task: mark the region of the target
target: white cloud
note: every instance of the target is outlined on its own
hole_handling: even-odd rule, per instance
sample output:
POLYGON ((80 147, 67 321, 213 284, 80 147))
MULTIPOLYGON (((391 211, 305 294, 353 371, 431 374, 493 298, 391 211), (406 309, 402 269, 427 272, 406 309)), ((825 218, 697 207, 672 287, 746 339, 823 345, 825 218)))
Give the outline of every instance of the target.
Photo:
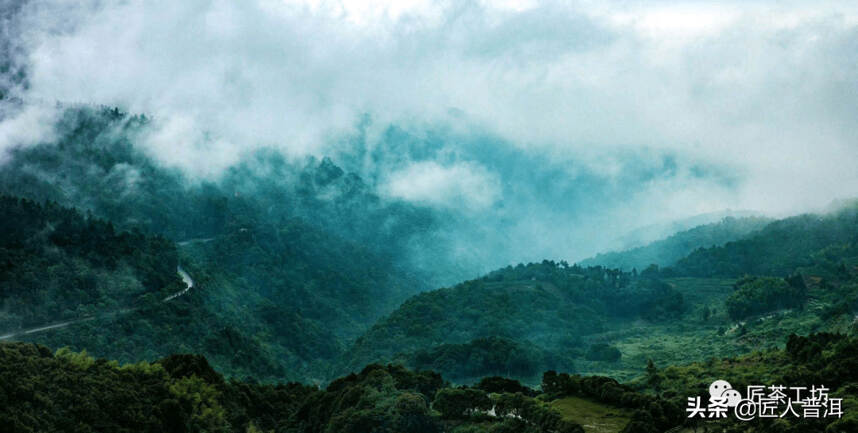
POLYGON ((19 109, 14 109, 8 113, 0 113, 0 150, 0 165, 8 158, 8 153, 12 148, 32 145, 42 142, 49 141, 53 138, 55 133, 54 126, 57 120, 56 110, 39 105, 29 105, 19 109), (4 119, 5 115, 9 117, 4 119))
POLYGON ((474 211, 488 208, 500 199, 502 194, 499 180, 496 175, 479 165, 473 163, 461 162, 443 166, 433 161, 416 162, 403 169, 391 173, 381 190, 392 197, 441 207, 474 211))
MULTIPOLYGON (((288 155, 349 154, 352 135, 364 114, 373 118, 367 147, 384 148, 385 130, 391 124, 412 130, 455 129, 457 133, 491 137, 525 156, 537 155, 568 171, 555 175, 557 183, 575 183, 584 172, 608 184, 589 198, 575 196, 594 216, 584 219, 577 215, 567 245, 592 235, 594 223, 621 229, 720 207, 788 213, 826 205, 833 198, 858 195, 858 104, 858 3, 842 1, 744 2, 734 1, 562 2, 410 1, 369 2, 310 0, 89 1, 72 7, 59 0, 32 0, 21 39, 29 52, 30 88, 27 98, 112 104, 154 116, 157 128, 148 138, 150 152, 166 162, 202 176, 214 176, 247 152, 262 146, 278 148, 288 155), (636 184, 628 173, 656 166, 665 154, 677 161, 680 176, 654 172, 652 183, 636 184)), ((387 155, 379 181, 389 195, 448 208, 465 201, 471 210, 503 208, 502 216, 535 219, 533 225, 571 219, 551 202, 521 173, 496 167, 467 152, 455 141, 445 141, 430 155, 387 155), (515 207, 537 203, 544 212, 508 213, 515 207)), ((32 134, 6 122, 0 128, 8 134, 32 134)))

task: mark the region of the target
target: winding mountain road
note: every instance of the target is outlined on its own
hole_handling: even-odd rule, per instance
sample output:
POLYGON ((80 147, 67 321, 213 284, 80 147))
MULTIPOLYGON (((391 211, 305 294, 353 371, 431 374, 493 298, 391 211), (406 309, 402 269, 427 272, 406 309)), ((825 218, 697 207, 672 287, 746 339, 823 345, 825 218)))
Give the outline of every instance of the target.
MULTIPOLYGON (((137 309, 125 309, 117 312, 109 312, 96 316, 86 317, 79 319, 54 323, 17 331, 0 336, 0 341, 11 339, 18 336, 37 333, 54 329, 63 328, 74 324, 81 323, 93 320, 97 318, 104 317, 111 315, 126 314, 137 309)), ((177 266, 177 272, 187 287, 182 290, 164 298, 162 302, 168 302, 187 293, 194 285, 194 282, 188 273, 180 266, 177 266)))
POLYGON ((167 302, 185 294, 194 286, 194 282, 188 273, 180 266, 177 267, 177 272, 180 276, 187 287, 184 289, 165 298, 162 302, 167 302))

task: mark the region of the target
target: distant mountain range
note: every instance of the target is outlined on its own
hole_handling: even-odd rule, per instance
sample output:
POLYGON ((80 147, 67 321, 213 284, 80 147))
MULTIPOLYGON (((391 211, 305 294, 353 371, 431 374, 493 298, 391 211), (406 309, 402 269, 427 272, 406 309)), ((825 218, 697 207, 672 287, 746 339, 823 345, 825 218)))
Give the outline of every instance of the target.
MULTIPOLYGON (((601 266, 626 270, 642 270, 653 264, 661 267, 670 266, 698 248, 724 245, 728 242, 743 238, 765 226, 773 220, 765 217, 751 216, 738 217, 732 216, 726 216, 717 221, 694 226, 693 228, 680 230, 663 239, 652 241, 644 245, 621 251, 604 253, 578 262, 584 266, 601 266)), ((708 220, 716 214, 707 214, 693 220, 708 220)), ((687 220, 675 226, 685 226, 691 220, 687 220)))
POLYGON ((124 361, 152 360, 177 352, 202 353, 224 374, 267 381, 288 378, 321 383, 374 362, 392 362, 436 370, 458 381, 473 381, 486 374, 512 376, 534 383, 545 369, 604 373, 626 379, 641 374, 648 358, 669 363, 744 353, 754 336, 848 328, 843 319, 853 310, 852 280, 856 264, 856 207, 849 201, 827 215, 805 215, 776 220, 753 216, 700 215, 700 221, 718 219, 626 251, 602 254, 574 265, 551 260, 502 268, 476 279, 434 290, 428 281, 457 270, 444 256, 446 245, 434 242, 439 220, 431 209, 380 197, 356 175, 345 171, 329 158, 291 161, 272 151, 257 151, 216 182, 189 178, 152 160, 133 144, 149 120, 110 108, 68 107, 61 118, 54 141, 13 149, 0 172, 0 193, 7 194, 0 209, 13 230, 2 239, 4 285, 0 291, 0 335, 11 335, 55 347, 67 346, 124 361), (778 328, 737 325, 755 314, 787 314, 778 328), (194 280, 194 290, 166 304, 161 300, 185 287, 175 270, 180 264, 194 280), (432 259, 416 268, 405 256, 416 245, 426 246, 432 259), (703 343, 696 352, 654 342, 655 337, 683 347, 716 336, 719 344, 703 343), (767 290, 791 294, 789 304, 767 301, 767 290), (800 309, 812 298, 814 308, 800 309), (50 327, 60 321, 75 325, 50 327))

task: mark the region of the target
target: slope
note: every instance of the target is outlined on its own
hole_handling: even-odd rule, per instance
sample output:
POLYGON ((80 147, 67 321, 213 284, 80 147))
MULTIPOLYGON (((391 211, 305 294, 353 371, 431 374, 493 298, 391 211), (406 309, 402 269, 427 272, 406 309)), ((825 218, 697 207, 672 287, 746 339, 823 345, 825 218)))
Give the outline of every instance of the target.
POLYGON ((718 222, 702 225, 686 230, 677 232, 664 239, 652 242, 646 245, 619 252, 611 252, 600 254, 588 259, 582 260, 579 264, 583 266, 601 266, 629 271, 633 269, 642 270, 653 264, 662 267, 670 266, 697 249, 703 247, 721 246, 728 242, 737 240, 745 237, 767 225, 772 220, 762 217, 726 217, 718 222))
MULTIPOLYGON (((601 268, 587 268, 546 261, 538 264, 518 265, 493 272, 484 277, 451 287, 423 293, 409 299, 360 338, 344 356, 346 369, 369 362, 394 359, 414 365, 421 365, 422 351, 447 352, 459 344, 457 351, 472 351, 482 346, 486 352, 501 351, 503 362, 494 368, 515 377, 534 381, 533 371, 545 365, 555 365, 566 370, 573 370, 573 358, 581 358, 587 348, 588 336, 604 332, 618 322, 629 323, 638 320, 659 321, 681 315, 685 308, 681 294, 659 280, 601 268), (511 356, 522 352, 522 357, 511 356)), ((452 364, 440 369, 445 375, 459 378, 479 376, 479 372, 468 372, 468 366, 452 364)))

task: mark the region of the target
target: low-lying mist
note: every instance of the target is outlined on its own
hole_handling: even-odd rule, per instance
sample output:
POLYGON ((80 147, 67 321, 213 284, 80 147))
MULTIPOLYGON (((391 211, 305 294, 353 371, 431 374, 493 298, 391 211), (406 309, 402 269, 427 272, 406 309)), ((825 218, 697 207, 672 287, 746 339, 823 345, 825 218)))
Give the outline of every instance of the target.
MULTIPOLYGON (((330 156, 333 165, 356 178, 384 206, 406 205, 432 216, 407 245, 408 260, 430 268, 441 256, 460 267, 454 278, 436 277, 446 283, 512 263, 550 259, 577 261, 609 249, 629 247, 670 234, 678 221, 715 222, 728 211, 779 216, 817 209, 858 192, 856 138, 858 8, 846 2, 796 2, 774 5, 727 2, 711 5, 687 2, 627 6, 623 3, 510 2, 494 7, 484 2, 396 2, 370 7, 353 2, 253 1, 124 2, 31 0, 2 10, 4 27, 0 161, 7 163, 17 149, 55 141, 65 104, 108 105, 151 119, 127 140, 161 167, 179 172, 187 184, 213 183, 247 196, 268 176, 280 186, 300 181, 275 170, 259 155, 274 155, 296 168, 330 156)), ((135 182, 133 166, 113 170, 117 182, 135 182)))

